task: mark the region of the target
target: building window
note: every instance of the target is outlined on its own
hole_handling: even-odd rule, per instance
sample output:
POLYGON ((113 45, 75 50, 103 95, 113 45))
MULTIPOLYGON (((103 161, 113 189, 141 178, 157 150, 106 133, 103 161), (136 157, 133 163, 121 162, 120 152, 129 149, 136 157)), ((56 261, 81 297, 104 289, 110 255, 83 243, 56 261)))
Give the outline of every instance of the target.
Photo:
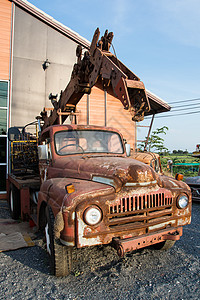
POLYGON ((6 183, 7 163, 7 123, 8 103, 8 82, 6 81, 0 81, 0 172, 1 176, 0 181, 0 193, 4 193, 6 190, 6 183))

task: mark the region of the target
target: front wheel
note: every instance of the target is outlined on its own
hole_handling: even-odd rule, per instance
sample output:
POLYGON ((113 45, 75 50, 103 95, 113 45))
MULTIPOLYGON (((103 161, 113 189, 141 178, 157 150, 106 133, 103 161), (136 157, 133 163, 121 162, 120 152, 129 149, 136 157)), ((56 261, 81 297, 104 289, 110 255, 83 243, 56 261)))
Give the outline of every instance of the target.
POLYGON ((71 270, 72 266, 72 251, 70 247, 64 246, 62 245, 58 239, 55 239, 54 234, 54 216, 52 210, 48 205, 46 208, 46 224, 45 228, 46 244, 48 255, 49 253, 50 261, 51 273, 57 277, 65 276, 69 274, 71 270))
POLYGON ((175 241, 171 240, 167 240, 162 242, 161 242, 153 245, 153 248, 157 250, 169 250, 175 243, 175 241))

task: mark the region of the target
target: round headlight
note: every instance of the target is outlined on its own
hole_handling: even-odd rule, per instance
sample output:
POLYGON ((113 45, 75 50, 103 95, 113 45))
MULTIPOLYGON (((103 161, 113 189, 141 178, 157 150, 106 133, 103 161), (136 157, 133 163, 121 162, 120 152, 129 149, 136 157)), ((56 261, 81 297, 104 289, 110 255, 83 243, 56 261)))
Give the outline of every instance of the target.
POLYGON ((85 210, 84 215, 84 221, 89 225, 94 225, 98 224, 101 220, 102 216, 102 213, 100 209, 96 206, 92 206, 90 207, 89 207, 85 210))
POLYGON ((188 204, 189 200, 187 195, 186 194, 182 194, 178 199, 177 204, 179 208, 185 208, 188 204))

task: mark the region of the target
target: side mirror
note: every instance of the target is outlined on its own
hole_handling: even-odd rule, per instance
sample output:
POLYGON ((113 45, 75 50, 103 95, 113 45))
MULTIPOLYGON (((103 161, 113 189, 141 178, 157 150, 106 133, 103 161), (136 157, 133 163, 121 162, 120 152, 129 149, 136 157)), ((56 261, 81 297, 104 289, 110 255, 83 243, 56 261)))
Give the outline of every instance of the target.
POLYGON ((47 160, 48 158, 48 145, 46 144, 44 145, 38 145, 38 156, 39 160, 47 160))
POLYGON ((131 149, 130 144, 125 144, 125 147, 127 156, 130 156, 131 149))

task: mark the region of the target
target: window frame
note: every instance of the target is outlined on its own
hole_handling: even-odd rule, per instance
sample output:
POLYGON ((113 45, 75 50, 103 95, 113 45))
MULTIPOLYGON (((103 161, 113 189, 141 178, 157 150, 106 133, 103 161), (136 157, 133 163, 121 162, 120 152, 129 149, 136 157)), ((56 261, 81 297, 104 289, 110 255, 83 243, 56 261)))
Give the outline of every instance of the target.
POLYGON ((121 136, 118 132, 110 130, 96 129, 89 129, 85 128, 83 129, 75 129, 77 130, 72 129, 66 130, 56 131, 54 134, 54 148, 57 155, 62 156, 76 155, 85 154, 90 154, 99 155, 97 154, 104 155, 106 154, 111 155, 123 155, 125 152, 123 144, 123 141, 121 136), (121 144, 122 153, 108 152, 93 152, 75 153, 68 153, 62 154, 58 153, 56 145, 56 134, 58 134, 64 132, 70 132, 77 131, 86 131, 107 132, 111 133, 111 132, 115 134, 119 137, 119 140, 121 144))
MULTIPOLYGON (((0 110, 5 110, 7 111, 6 118, 7 116, 6 125, 6 134, 0 134, 0 139, 2 138, 6 138, 6 162, 4 163, 0 163, 0 166, 6 166, 6 178, 7 180, 8 168, 8 141, 7 134, 9 122, 8 123, 9 113, 9 80, 1 80, 0 78, 0 83, 3 82, 7 82, 7 106, 1 107, 3 106, 0 106, 0 110)), ((0 195, 6 193, 6 189, 5 191, 0 191, 0 195)))

